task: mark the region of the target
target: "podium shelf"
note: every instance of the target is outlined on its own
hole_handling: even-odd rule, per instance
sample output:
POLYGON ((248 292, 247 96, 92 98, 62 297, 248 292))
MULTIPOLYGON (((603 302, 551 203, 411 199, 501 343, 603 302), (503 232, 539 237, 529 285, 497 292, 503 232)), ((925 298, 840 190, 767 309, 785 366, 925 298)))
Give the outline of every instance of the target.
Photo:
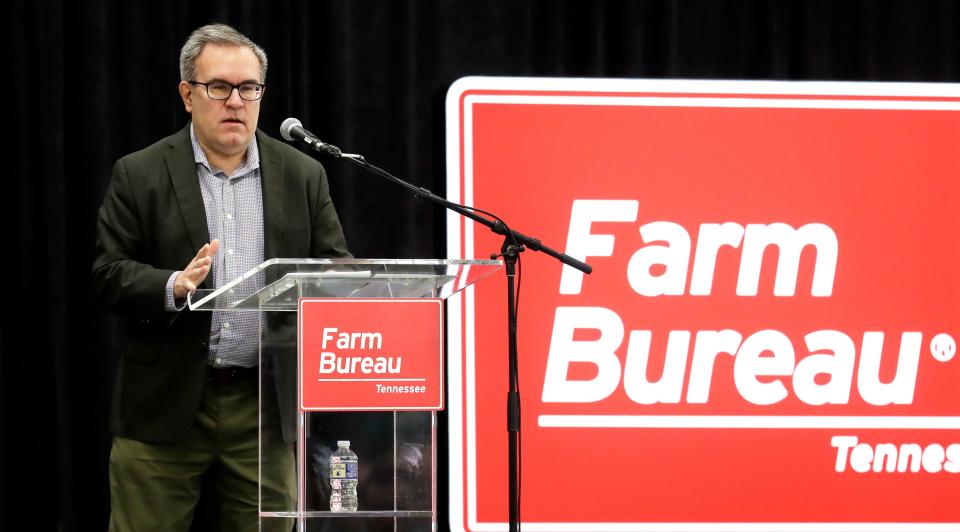
POLYGON ((270 259, 218 289, 200 289, 188 295, 188 304, 191 310, 208 311, 280 311, 295 312, 300 297, 347 298, 415 298, 432 297, 445 299, 499 270, 503 266, 500 260, 438 260, 356 259, 270 259))

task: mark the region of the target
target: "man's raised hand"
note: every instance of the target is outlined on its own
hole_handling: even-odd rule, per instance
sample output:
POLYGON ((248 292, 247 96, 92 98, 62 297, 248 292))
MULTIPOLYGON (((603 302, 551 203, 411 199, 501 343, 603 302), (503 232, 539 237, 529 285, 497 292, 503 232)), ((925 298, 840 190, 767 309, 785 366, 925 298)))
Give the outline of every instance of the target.
POLYGON ((215 239, 201 247, 197 254, 177 277, 174 283, 174 287, 173 291, 175 300, 182 300, 186 298, 188 294, 194 292, 210 272, 212 265, 213 258, 216 254, 219 248, 219 239, 215 239))

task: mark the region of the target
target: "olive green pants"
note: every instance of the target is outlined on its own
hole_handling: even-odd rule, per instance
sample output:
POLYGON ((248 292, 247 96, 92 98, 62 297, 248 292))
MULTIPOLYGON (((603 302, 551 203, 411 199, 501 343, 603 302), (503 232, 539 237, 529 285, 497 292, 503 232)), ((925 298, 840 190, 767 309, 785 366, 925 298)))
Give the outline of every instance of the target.
MULTIPOLYGON (((209 475, 208 484, 216 489, 220 531, 239 532, 260 530, 258 510, 258 404, 256 378, 227 385, 207 383, 195 423, 185 440, 172 444, 152 444, 120 437, 114 437, 110 458, 111 517, 109 530, 113 532, 186 531, 190 528, 196 504, 200 495, 203 475, 209 475)), ((282 442, 275 406, 270 417, 265 415, 263 437, 262 503, 265 511, 290 511, 295 509, 296 493, 295 461, 292 447, 282 442)), ((292 519, 264 518, 261 530, 289 532, 293 524, 292 519)))

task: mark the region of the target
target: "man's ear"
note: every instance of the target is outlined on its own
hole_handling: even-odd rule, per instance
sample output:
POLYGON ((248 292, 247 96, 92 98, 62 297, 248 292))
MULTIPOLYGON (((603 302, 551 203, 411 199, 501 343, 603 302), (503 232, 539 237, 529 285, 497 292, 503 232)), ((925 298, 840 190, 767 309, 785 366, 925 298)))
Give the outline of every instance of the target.
POLYGON ((178 88, 181 98, 187 112, 192 114, 192 105, 191 96, 193 88, 190 84, 185 81, 180 81, 178 88))

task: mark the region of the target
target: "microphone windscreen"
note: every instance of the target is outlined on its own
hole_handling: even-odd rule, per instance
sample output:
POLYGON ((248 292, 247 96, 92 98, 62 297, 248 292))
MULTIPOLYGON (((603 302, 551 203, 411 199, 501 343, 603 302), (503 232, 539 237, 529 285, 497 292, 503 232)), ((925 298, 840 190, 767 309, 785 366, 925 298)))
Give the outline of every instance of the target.
POLYGON ((288 141, 293 141, 294 137, 292 136, 291 132, 294 127, 298 127, 302 128, 301 122, 295 118, 291 117, 286 119, 282 122, 280 130, 282 138, 288 141))

